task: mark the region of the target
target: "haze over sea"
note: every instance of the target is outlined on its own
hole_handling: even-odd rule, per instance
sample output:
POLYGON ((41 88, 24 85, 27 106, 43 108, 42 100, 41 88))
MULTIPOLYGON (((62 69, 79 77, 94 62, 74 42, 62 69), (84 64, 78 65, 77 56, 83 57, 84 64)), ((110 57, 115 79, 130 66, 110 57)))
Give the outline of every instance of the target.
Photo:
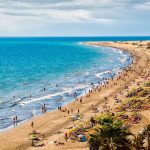
POLYGON ((78 96, 85 94, 85 91, 92 87, 91 83, 96 84, 103 81, 103 78, 109 78, 117 74, 118 71, 131 64, 132 60, 131 56, 128 54, 116 49, 103 47, 97 47, 86 45, 81 44, 80 42, 91 41, 118 41, 141 40, 150 40, 150 37, 58 37, 44 38, 0 38, 0 129, 8 127, 12 124, 12 116, 17 114, 19 122, 31 118, 33 111, 37 115, 41 114, 41 104, 46 104, 47 111, 51 111, 55 109, 59 106, 62 106, 74 100, 74 93, 76 92, 78 96))

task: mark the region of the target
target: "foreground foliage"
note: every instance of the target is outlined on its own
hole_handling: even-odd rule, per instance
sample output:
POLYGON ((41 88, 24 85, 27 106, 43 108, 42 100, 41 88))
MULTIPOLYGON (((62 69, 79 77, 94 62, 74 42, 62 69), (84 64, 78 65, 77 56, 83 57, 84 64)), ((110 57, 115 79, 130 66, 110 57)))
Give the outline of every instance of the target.
POLYGON ((93 150, 99 150, 99 149, 103 150, 107 150, 118 149, 118 150, 124 148, 124 150, 128 149, 128 148, 131 143, 131 142, 127 137, 130 135, 132 135, 127 128, 123 127, 123 122, 120 121, 115 119, 114 117, 106 115, 107 116, 103 116, 99 121, 98 119, 99 128, 97 128, 95 129, 95 133, 90 135, 91 136, 89 140, 90 145, 90 149, 93 150))
POLYGON ((150 125, 144 128, 144 130, 136 136, 131 133, 128 129, 128 128, 124 126, 123 122, 120 120, 119 120, 113 116, 107 115, 103 115, 103 116, 96 118, 97 125, 96 125, 94 129, 94 133, 90 135, 89 142, 89 144, 90 150, 149 150, 150 148, 150 125))

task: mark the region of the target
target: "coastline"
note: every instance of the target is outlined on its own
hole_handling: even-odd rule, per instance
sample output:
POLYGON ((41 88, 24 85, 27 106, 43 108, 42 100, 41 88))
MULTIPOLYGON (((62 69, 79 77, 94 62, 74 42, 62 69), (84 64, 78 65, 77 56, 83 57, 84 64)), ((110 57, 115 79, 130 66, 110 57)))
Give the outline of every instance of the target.
MULTIPOLYGON (((64 134, 60 134, 57 138, 56 136, 53 137, 54 130, 56 131, 60 130, 64 131, 65 129, 62 128, 72 125, 72 121, 70 119, 70 115, 69 115, 65 113, 60 113, 59 111, 55 110, 55 111, 47 113, 41 116, 39 116, 32 118, 18 127, 14 128, 2 133, 0 133, 0 144, 1 144, 0 148, 3 149, 12 149, 10 150, 17 149, 35 149, 30 146, 31 144, 28 137, 32 129, 30 126, 32 120, 35 124, 35 126, 36 130, 43 134, 44 134, 45 137, 49 139, 48 142, 51 139, 55 139, 63 137, 64 134), (12 140, 12 133, 15 137, 16 138, 12 140), (7 142, 11 144, 7 146, 7 142)), ((113 89, 109 87, 108 89, 104 88, 102 88, 100 94, 99 91, 93 91, 89 99, 86 94, 83 98, 83 103, 81 104, 77 101, 72 102, 63 107, 66 108, 73 108, 75 113, 77 113, 77 110, 80 109, 80 111, 83 115, 83 120, 87 120, 91 114, 92 114, 90 110, 92 103, 94 106, 98 106, 104 102, 104 98, 105 96, 110 97, 110 105, 111 103, 111 99, 115 93, 119 93, 117 92, 132 80, 127 79, 130 81, 121 84, 119 87, 119 85, 113 89), (95 101, 92 100, 94 99, 95 101)), ((147 58, 147 55, 142 52, 136 51, 134 47, 132 49, 131 45, 130 48, 125 47, 126 44, 122 44, 122 42, 116 42, 118 43, 110 42, 87 42, 83 44, 86 44, 110 47, 120 49, 131 54, 133 59, 133 63, 127 68, 134 68, 138 66, 140 62, 138 61, 142 60, 144 65, 143 67, 147 66, 147 65, 144 60, 147 58), (141 58, 141 55, 144 55, 144 58, 141 58)), ((48 144, 45 140, 46 146, 42 148, 44 149, 48 149, 50 148, 55 149, 59 148, 57 146, 53 144, 48 144)), ((111 80, 109 84, 112 84, 117 81, 115 80, 119 77, 116 76, 112 82, 111 80)), ((123 70, 120 74, 124 74, 127 70, 123 70)), ((133 79, 135 78, 137 74, 135 73, 132 78, 133 79)), ((67 143, 65 146, 69 147, 70 145, 67 143)), ((133 72, 128 71, 129 75, 133 72)), ((85 148, 85 145, 82 147, 85 148)), ((76 149, 78 149, 77 146, 76 149)))
MULTIPOLYGON (((78 95, 78 97, 84 96, 83 97, 86 95, 85 91, 91 90, 93 86, 92 86, 90 82, 87 85, 87 82, 84 86, 84 83, 79 84, 79 86, 76 86, 72 89, 68 89, 67 91, 63 91, 58 93, 52 93, 51 95, 51 93, 41 96, 37 97, 33 97, 26 101, 20 101, 19 104, 23 106, 27 104, 30 105, 28 104, 32 103, 43 100, 47 100, 55 96, 57 96, 65 93, 68 92, 70 93, 72 91, 77 90, 81 88, 82 90, 82 94, 78 95)), ((119 62, 123 65, 122 66, 117 68, 108 70, 109 71, 105 70, 100 70, 100 72, 94 73, 93 77, 94 76, 95 76, 101 80, 102 80, 101 82, 103 83, 103 79, 102 79, 101 75, 105 74, 105 72, 109 74, 110 72, 110 76, 114 75, 113 71, 114 72, 116 72, 115 75, 116 76, 117 74, 116 73, 123 71, 124 68, 128 67, 127 63, 130 64, 130 61, 131 60, 133 59, 131 58, 130 57, 129 52, 126 56, 125 52, 119 49, 117 50, 118 49, 113 49, 110 51, 115 51, 115 53, 120 54, 124 57, 125 57, 125 61, 124 62, 119 62), (128 59, 129 61, 126 61, 128 59), (123 66, 125 67, 122 67, 123 66)), ((2 132, 12 129, 14 127, 12 123, 11 125, 5 128, 1 129, 0 128, 0 132, 2 132)), ((28 121, 32 119, 32 117, 29 118, 18 122, 18 126, 19 126, 28 121)), ((98 47, 100 46, 92 45, 83 42, 79 42, 79 44, 86 45, 90 45, 90 47, 98 47)), ((76 98, 71 97, 71 101, 66 103, 67 104, 61 105, 63 106, 67 106, 69 102, 70 103, 76 100, 74 99, 76 98)), ((37 117, 43 115, 43 113, 41 114, 36 114, 35 116, 37 117)), ((57 108, 56 106, 56 108, 50 111, 47 112, 52 112, 56 110, 57 108)), ((95 86, 99 84, 98 83, 94 83, 95 86)), ((93 50, 95 50, 94 48, 93 50)), ((98 50, 99 52, 99 49, 98 50)), ((98 82, 98 79, 97 80, 98 82)))

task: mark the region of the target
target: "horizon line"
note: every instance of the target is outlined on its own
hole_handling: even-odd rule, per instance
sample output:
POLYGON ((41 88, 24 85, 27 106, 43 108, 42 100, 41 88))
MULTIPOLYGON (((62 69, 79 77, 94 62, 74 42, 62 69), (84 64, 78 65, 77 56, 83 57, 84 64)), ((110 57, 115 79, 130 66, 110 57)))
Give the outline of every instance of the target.
POLYGON ((0 36, 0 38, 69 38, 80 37, 78 38, 82 37, 80 38, 84 37, 82 38, 86 37, 84 38, 89 37, 150 37, 150 35, 125 35, 121 36, 123 35, 118 36, 120 35, 110 36, 109 35, 107 36, 103 35, 105 36, 83 36, 85 35, 81 36, 32 36, 28 35, 30 36, 0 36))

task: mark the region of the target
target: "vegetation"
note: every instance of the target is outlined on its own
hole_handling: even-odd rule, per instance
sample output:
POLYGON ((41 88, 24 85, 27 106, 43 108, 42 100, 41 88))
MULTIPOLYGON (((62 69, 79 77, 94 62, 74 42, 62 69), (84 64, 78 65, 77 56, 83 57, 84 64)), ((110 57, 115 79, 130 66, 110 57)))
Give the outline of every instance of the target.
POLYGON ((93 150, 100 150, 98 149, 105 150, 114 150, 118 149, 119 150, 124 149, 124 150, 128 149, 131 142, 128 137, 131 134, 127 128, 123 126, 123 122, 115 119, 114 117, 106 115, 107 116, 104 116, 98 120, 97 119, 99 126, 100 127, 95 129, 95 133, 90 135, 89 143, 90 145, 90 149, 93 150))
POLYGON ((146 89, 142 90, 138 95, 138 96, 143 97, 147 96, 149 93, 146 89))
POLYGON ((150 87, 150 80, 146 82, 145 85, 146 87, 150 87))
POLYGON ((150 124, 148 125, 136 136, 134 138, 132 142, 133 144, 132 145, 134 150, 150 150, 150 124))
POLYGON ((147 49, 150 49, 150 43, 148 43, 147 49))
POLYGON ((141 121, 142 117, 142 111, 150 109, 150 82, 149 80, 137 88, 130 91, 126 94, 126 98, 119 103, 117 103, 118 107, 115 107, 117 114, 111 113, 110 111, 105 114, 100 114, 95 117, 91 117, 87 122, 79 122, 79 124, 69 132, 70 137, 74 140, 74 139, 79 141, 82 142, 81 137, 85 137, 89 144, 89 146, 90 150, 150 150, 150 124, 148 125, 141 131, 135 135, 130 132, 129 128, 135 124, 137 124, 141 121))
POLYGON ((148 46, 147 49, 150 49, 150 46, 148 46))
POLYGON ((96 118, 97 125, 94 129, 94 133, 90 134, 89 143, 90 150, 149 150, 150 148, 150 125, 144 128, 144 130, 136 136, 131 133, 128 128, 124 126, 124 123, 116 118, 116 117, 108 115, 103 115, 103 116, 96 118))
POLYGON ((139 43, 132 43, 132 45, 137 45, 139 43))
POLYGON ((138 45, 141 47, 144 45, 140 44, 138 45))
POLYGON ((136 89, 134 89, 128 93, 127 93, 126 97, 131 97, 139 95, 137 94, 139 93, 144 90, 142 89, 144 88, 140 87, 136 89))

